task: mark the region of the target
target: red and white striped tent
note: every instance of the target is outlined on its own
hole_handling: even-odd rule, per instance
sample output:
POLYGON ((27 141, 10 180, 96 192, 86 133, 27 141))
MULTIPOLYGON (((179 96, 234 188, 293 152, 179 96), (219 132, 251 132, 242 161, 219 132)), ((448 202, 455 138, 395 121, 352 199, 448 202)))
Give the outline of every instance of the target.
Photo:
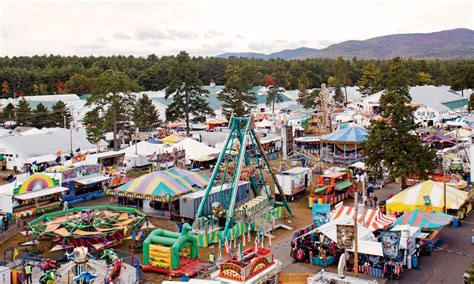
MULTIPOLYGON (((362 225, 371 231, 375 231, 380 229, 384 229, 393 224, 397 218, 383 214, 379 209, 373 209, 367 208, 363 210, 359 210, 358 215, 358 224, 362 225)), ((335 210, 331 214, 331 221, 346 216, 354 219, 355 210, 353 207, 345 206, 341 202, 335 206, 335 210)))

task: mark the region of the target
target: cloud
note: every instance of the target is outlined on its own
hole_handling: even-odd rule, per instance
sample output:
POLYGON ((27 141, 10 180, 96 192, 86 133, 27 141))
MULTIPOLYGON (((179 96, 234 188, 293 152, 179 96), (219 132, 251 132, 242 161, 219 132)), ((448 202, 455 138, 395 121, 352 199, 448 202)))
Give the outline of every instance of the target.
POLYGON ((116 39, 121 39, 125 40, 128 39, 132 39, 132 36, 129 35, 125 33, 121 32, 117 32, 113 34, 112 37, 116 39))
POLYGON ((218 31, 211 29, 212 30, 207 30, 203 35, 203 37, 207 39, 211 39, 217 37, 222 37, 224 34, 218 31))
POLYGON ((168 35, 163 31, 162 30, 151 27, 140 27, 136 29, 135 28, 134 34, 137 39, 142 41, 153 40, 157 40, 164 39, 168 38, 168 35))
POLYGON ((180 39, 187 39, 191 40, 196 38, 198 36, 194 33, 189 31, 183 31, 171 29, 166 30, 168 34, 168 38, 173 40, 180 39))
POLYGON ((107 43, 107 39, 104 37, 100 37, 96 39, 96 42, 99 43, 107 43))
POLYGON ((252 42, 248 44, 248 47, 253 50, 256 51, 268 50, 272 48, 274 45, 269 43, 263 42, 252 42))
POLYGON ((89 44, 83 44, 74 46, 74 50, 75 54, 88 56, 89 55, 93 55, 103 51, 107 47, 106 44, 102 43, 93 43, 89 44))

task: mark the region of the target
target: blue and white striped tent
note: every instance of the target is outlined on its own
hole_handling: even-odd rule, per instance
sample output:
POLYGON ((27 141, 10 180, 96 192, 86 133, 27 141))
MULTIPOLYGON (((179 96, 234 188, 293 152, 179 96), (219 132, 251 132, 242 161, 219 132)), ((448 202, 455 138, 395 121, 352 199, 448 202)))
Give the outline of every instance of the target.
POLYGON ((361 143, 365 141, 368 134, 367 130, 365 128, 355 125, 349 127, 337 130, 327 135, 321 136, 321 142, 346 143, 361 143))

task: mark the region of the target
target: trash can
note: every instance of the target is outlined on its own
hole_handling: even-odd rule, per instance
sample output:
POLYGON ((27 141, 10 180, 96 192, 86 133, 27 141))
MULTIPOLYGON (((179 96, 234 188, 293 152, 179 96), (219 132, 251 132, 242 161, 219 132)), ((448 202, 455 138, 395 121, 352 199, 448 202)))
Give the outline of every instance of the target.
POLYGON ((417 269, 418 267, 418 257, 415 255, 413 255, 411 259, 412 263, 412 269, 417 269))
POLYGON ((452 222, 452 227, 454 228, 458 228, 459 226, 459 219, 455 218, 454 218, 452 222))

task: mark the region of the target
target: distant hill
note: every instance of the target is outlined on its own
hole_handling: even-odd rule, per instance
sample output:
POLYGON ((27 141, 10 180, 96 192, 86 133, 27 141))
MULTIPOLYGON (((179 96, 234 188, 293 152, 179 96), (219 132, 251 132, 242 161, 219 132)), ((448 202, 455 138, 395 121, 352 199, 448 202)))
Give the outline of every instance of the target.
POLYGON ((253 53, 225 53, 216 56, 226 58, 233 56, 237 57, 258 58, 268 59, 272 58, 295 59, 318 58, 334 58, 340 56, 349 59, 356 57, 360 59, 387 59, 399 56, 404 58, 445 59, 474 59, 474 31, 469 29, 460 28, 451 30, 429 33, 400 34, 377 37, 361 41, 355 40, 351 40, 331 45, 323 49, 316 49, 303 47, 291 50, 285 50, 269 54, 253 53))

